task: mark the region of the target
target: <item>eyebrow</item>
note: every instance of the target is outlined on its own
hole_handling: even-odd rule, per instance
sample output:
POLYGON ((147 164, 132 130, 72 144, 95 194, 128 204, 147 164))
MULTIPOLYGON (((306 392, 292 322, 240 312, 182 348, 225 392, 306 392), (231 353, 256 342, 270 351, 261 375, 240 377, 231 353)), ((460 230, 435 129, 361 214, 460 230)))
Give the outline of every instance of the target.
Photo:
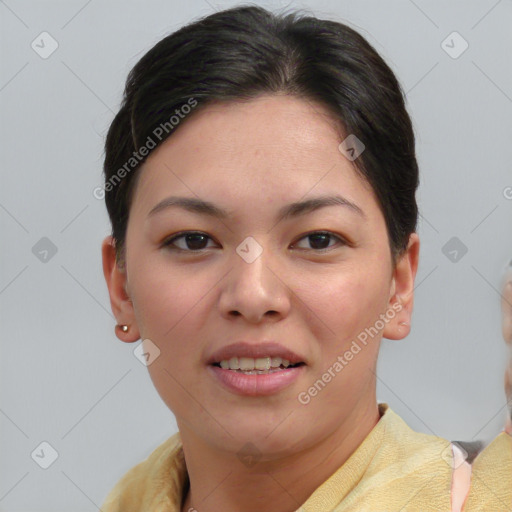
MULTIPOLYGON (((298 202, 291 203, 282 207, 277 213, 276 220, 278 222, 289 218, 296 217, 315 211, 321 208, 335 205, 347 207, 351 211, 366 219, 366 216, 360 207, 342 196, 337 195, 335 196, 322 196, 298 202)), ((164 199, 151 209, 148 215, 148 218, 162 211, 174 206, 182 208, 193 213, 209 216, 220 219, 225 219, 230 216, 229 212, 221 208, 210 202, 195 198, 185 197, 171 196, 164 199)))

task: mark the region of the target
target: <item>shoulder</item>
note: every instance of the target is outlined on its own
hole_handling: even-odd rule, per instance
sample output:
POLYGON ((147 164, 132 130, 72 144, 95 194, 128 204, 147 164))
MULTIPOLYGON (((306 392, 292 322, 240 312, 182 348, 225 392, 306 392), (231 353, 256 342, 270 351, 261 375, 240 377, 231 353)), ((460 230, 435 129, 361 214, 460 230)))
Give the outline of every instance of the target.
POLYGON ((479 510, 508 511, 512 509, 512 436, 502 431, 476 458, 472 464, 473 468, 470 491, 463 510, 468 511, 479 510))
POLYGON ((367 467, 364 476, 353 491, 340 506, 342 511, 383 510, 420 510, 426 512, 437 512, 441 510, 451 510, 450 498, 451 492, 453 452, 451 442, 436 435, 418 432, 409 427, 405 421, 386 404, 380 403, 379 407, 384 413, 381 417, 380 429, 382 434, 377 440, 378 446, 367 467))
POLYGON ((382 417, 385 426, 383 450, 385 452, 381 455, 386 458, 388 450, 391 461, 395 456, 408 461, 408 469, 430 466, 437 467, 442 462, 441 468, 451 469, 451 460, 453 455, 450 441, 436 435, 419 432, 414 430, 397 414, 386 404, 381 404, 386 406, 385 413, 382 417))
POLYGON ((178 432, 161 444, 143 461, 139 463, 126 472, 109 493, 102 506, 102 512, 137 512, 141 510, 150 510, 151 504, 166 503, 171 507, 181 502, 181 493, 185 479, 188 478, 184 461, 181 439, 178 432))

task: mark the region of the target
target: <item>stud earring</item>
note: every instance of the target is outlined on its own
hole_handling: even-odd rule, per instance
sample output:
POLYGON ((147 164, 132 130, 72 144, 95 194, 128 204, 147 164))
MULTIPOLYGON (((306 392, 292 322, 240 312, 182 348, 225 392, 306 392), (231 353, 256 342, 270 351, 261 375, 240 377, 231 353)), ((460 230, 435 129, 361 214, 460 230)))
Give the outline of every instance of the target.
POLYGON ((123 325, 117 324, 116 327, 121 329, 122 331, 126 333, 129 329, 129 326, 125 325, 123 325))

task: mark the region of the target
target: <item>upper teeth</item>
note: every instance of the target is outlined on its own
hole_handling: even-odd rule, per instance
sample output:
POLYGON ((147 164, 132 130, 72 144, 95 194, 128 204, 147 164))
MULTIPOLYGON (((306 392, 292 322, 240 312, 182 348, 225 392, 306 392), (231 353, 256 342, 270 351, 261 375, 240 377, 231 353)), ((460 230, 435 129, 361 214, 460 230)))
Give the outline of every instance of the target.
POLYGON ((282 364, 285 368, 290 365, 290 361, 279 357, 250 358, 244 357, 232 357, 231 359, 220 361, 220 366, 225 369, 230 369, 235 370, 239 369, 244 370, 268 370, 272 367, 277 368, 282 364))

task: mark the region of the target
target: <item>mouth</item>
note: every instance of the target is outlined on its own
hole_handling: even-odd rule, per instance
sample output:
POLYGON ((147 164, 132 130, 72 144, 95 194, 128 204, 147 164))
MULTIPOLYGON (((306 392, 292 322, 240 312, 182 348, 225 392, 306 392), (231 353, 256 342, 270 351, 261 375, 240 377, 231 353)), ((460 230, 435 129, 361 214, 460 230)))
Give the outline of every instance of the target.
POLYGON ((307 368, 308 362, 304 355, 300 355, 285 346, 273 341, 253 342, 240 341, 229 345, 225 346, 213 353, 207 360, 207 368, 214 381, 227 390, 238 395, 251 396, 269 396, 283 391, 301 379, 307 368))
POLYGON ((266 357, 257 358, 241 357, 234 357, 217 362, 212 363, 212 366, 226 370, 247 375, 264 375, 284 371, 306 365, 302 362, 292 363, 290 360, 279 357, 274 357, 268 356, 266 357))
POLYGON ((302 362, 291 364, 289 360, 284 360, 279 357, 266 357, 257 359, 233 357, 227 360, 211 363, 208 367, 212 376, 227 390, 238 395, 257 397, 273 395, 278 393, 290 386, 300 378, 306 368, 306 364, 302 362))

